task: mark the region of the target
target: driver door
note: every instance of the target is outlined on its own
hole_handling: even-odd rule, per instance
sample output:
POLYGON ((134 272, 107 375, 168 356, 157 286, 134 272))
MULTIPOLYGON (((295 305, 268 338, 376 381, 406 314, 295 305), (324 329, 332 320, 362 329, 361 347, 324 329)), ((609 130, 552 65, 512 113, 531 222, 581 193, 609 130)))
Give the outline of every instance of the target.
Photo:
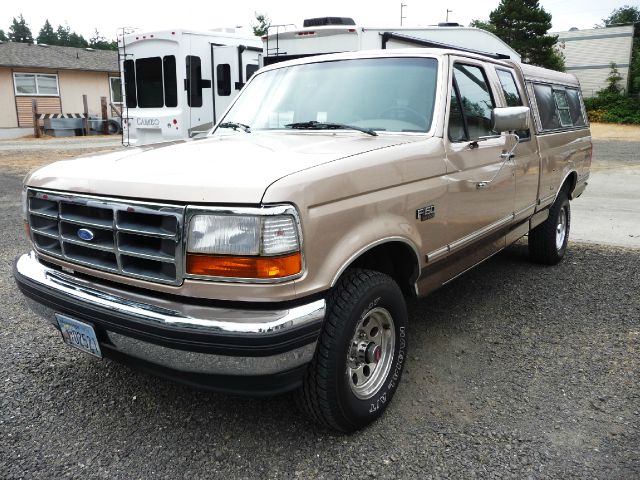
POLYGON ((446 198, 448 221, 447 230, 449 253, 456 252, 485 239, 487 250, 476 248, 480 256, 488 255, 505 246, 504 234, 500 237, 499 232, 512 221, 515 195, 515 172, 511 161, 504 162, 500 155, 512 145, 510 138, 491 131, 491 113, 496 104, 490 75, 495 73, 489 71, 482 62, 471 59, 454 57, 451 61, 451 72, 448 123, 444 139, 447 162, 447 175, 449 182, 446 198))

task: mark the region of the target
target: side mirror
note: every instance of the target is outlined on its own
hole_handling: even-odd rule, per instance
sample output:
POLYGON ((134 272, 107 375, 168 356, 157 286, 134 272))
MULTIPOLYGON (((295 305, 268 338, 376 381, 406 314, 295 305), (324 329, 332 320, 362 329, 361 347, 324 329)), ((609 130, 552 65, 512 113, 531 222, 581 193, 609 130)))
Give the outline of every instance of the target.
POLYGON ((494 108, 492 112, 492 130, 498 132, 508 131, 508 132, 525 130, 529 129, 530 109, 527 107, 520 106, 518 107, 514 107, 494 108))

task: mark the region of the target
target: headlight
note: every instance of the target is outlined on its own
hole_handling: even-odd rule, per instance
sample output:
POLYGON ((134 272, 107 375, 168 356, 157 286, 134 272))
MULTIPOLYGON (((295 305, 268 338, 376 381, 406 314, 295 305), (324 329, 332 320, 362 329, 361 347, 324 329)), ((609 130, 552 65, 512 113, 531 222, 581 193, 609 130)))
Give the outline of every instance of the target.
POLYGON ((274 207, 263 209, 242 209, 240 215, 235 211, 221 213, 202 211, 191 216, 188 232, 186 271, 188 275, 245 279, 280 279, 294 276, 302 272, 301 242, 296 214, 292 207, 274 207))

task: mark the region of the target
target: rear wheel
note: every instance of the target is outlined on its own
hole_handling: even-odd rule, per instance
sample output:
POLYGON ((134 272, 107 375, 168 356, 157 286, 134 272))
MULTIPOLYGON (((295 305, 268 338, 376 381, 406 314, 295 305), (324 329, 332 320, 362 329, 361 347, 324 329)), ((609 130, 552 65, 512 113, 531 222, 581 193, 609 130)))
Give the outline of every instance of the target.
POLYGON ((549 265, 554 265, 560 262, 564 256, 566 251, 569 236, 571 215, 570 214, 570 204, 566 191, 562 190, 558 195, 554 204, 550 207, 549 216, 547 220, 532 230, 529 234, 528 241, 530 258, 533 262, 549 265))
POLYGON ((328 296, 327 314, 314 359, 309 366, 303 385, 297 393, 298 404, 305 413, 322 425, 345 432, 354 431, 367 425, 379 417, 387 407, 398 385, 406 358, 407 340, 406 334, 407 318, 405 302, 399 287, 390 276, 375 271, 355 269, 346 272, 328 296))

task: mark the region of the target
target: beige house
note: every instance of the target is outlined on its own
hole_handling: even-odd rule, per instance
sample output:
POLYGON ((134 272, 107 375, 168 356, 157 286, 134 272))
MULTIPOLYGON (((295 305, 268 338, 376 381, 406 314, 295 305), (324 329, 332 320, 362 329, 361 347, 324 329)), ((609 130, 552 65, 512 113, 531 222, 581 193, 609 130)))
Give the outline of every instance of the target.
POLYGON ((0 137, 17 136, 29 133, 33 126, 32 99, 36 99, 39 113, 78 114, 84 112, 82 95, 88 95, 88 108, 90 114, 99 114, 101 109, 100 97, 107 97, 108 101, 117 104, 121 102, 121 94, 117 52, 91 49, 6 42, 0 42, 0 137))

